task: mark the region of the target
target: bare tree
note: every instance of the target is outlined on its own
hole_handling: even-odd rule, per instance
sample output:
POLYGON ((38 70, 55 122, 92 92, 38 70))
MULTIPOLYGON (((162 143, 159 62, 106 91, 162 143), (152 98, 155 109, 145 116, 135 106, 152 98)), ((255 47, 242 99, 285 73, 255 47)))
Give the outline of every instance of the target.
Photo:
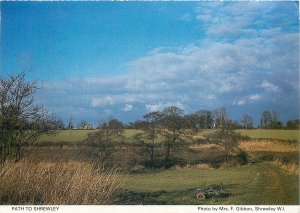
POLYGON ((244 124, 244 128, 247 129, 251 129, 253 126, 253 121, 251 116, 247 114, 246 113, 243 117, 242 122, 244 124))
POLYGON ((272 116, 270 112, 271 111, 264 111, 261 116, 261 128, 269 128, 272 120, 272 116))
POLYGON ((0 158, 2 163, 8 158, 14 158, 15 160, 19 160, 27 147, 34 143, 43 134, 48 133, 52 133, 56 127, 57 121, 55 121, 54 117, 49 115, 43 107, 35 103, 34 95, 38 88, 38 84, 34 81, 30 82, 25 81, 26 73, 22 71, 22 73, 5 78, 0 75, 0 151, 0 158))
POLYGON ((186 123, 186 127, 193 130, 196 134, 200 129, 205 129, 212 128, 213 124, 213 116, 211 111, 207 110, 200 110, 195 113, 189 114, 185 116, 184 117, 186 123))
POLYGON ((218 130, 210 135, 209 137, 216 143, 217 143, 224 148, 225 154, 225 160, 227 164, 229 163, 231 155, 232 156, 237 156, 243 160, 243 163, 247 162, 247 156, 245 152, 239 147, 239 141, 242 140, 243 140, 243 136, 242 136, 238 133, 237 133, 232 130, 225 129, 224 131, 222 130, 218 130))
POLYGON ((87 121, 83 120, 79 121, 79 122, 77 126, 78 129, 84 129, 88 123, 87 121))
POLYGON ((275 129, 280 129, 282 128, 282 124, 279 119, 279 112, 278 112, 274 110, 272 111, 271 112, 271 121, 270 128, 275 129))
POLYGON ((223 131, 229 128, 229 122, 230 120, 228 115, 226 111, 226 108, 222 107, 222 108, 214 110, 215 123, 215 127, 222 130, 223 131))
POLYGON ((98 158, 101 162, 102 164, 106 162, 111 156, 116 150, 117 152, 118 147, 121 147, 125 140, 123 124, 119 121, 116 119, 112 119, 112 118, 107 121, 100 123, 98 127, 97 131, 88 134, 88 136, 86 140, 87 144, 95 149, 98 158))
POLYGON ((143 122, 140 122, 139 130, 140 129, 144 130, 143 131, 142 133, 137 133, 133 136, 133 140, 137 142, 137 146, 141 147, 142 152, 147 154, 149 156, 150 160, 150 167, 153 168, 154 166, 154 162, 155 152, 159 145, 157 141, 157 140, 159 133, 159 120, 161 116, 162 115, 158 112, 150 112, 146 114, 145 113, 143 122))
POLYGON ((274 111, 265 111, 262 113, 261 120, 261 128, 279 129, 282 128, 282 124, 279 120, 279 114, 278 112, 273 110, 274 111))
POLYGON ((164 109, 161 115, 160 121, 161 129, 161 133, 164 137, 165 138, 163 143, 164 157, 164 166, 166 169, 169 165, 169 161, 171 153, 171 151, 181 146, 183 141, 182 135, 184 126, 185 125, 183 115, 183 110, 175 106, 171 106, 164 109))
POLYGON ((73 121, 73 117, 71 116, 69 121, 68 124, 67 128, 70 130, 72 130, 74 127, 73 121))
POLYGON ((203 129, 207 129, 212 128, 213 124, 213 114, 212 112, 208 110, 203 109, 198 111, 195 114, 199 116, 200 120, 200 127, 203 129))

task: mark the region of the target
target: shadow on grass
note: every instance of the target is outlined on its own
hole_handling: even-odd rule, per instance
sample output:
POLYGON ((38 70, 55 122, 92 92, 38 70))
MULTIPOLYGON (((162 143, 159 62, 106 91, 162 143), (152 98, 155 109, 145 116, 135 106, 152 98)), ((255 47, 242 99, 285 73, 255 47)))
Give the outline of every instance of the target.
MULTIPOLYGON (((222 203, 223 200, 224 202, 227 198, 214 197, 203 200, 200 200, 196 198, 195 188, 188 188, 184 190, 180 190, 168 191, 163 190, 151 192, 145 192, 133 191, 125 189, 118 192, 115 204, 122 205, 191 205, 208 204, 212 204, 212 202, 222 203)), ((225 187, 232 188, 237 187, 236 184, 231 184, 225 187)))
POLYGON ((140 169, 136 170, 129 170, 129 174, 146 174, 144 173, 150 174, 154 174, 159 173, 165 171, 164 169, 140 169))

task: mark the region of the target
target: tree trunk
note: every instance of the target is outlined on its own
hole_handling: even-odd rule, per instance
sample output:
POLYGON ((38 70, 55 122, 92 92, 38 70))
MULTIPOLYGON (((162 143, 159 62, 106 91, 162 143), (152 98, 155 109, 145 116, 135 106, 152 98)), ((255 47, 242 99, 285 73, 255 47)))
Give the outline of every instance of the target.
POLYGON ((167 143, 166 152, 165 150, 165 155, 164 168, 167 169, 169 162, 170 149, 170 145, 168 144, 167 143))
POLYGON ((151 154, 150 159, 150 166, 152 170, 154 167, 154 149, 152 148, 151 152, 150 156, 151 154))
POLYGON ((151 154, 151 167, 153 170, 154 166, 154 154, 155 144, 155 140, 153 137, 152 141, 151 154))

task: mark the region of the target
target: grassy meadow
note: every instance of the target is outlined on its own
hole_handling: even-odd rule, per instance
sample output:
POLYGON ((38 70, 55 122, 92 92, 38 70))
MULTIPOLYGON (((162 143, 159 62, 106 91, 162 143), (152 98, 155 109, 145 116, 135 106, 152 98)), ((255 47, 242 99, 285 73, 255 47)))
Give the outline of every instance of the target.
POLYGON ((54 143, 65 142, 73 143, 80 142, 87 138, 88 133, 94 132, 96 130, 62 130, 57 133, 58 134, 52 135, 44 135, 39 139, 39 143, 48 142, 54 143))
POLYGON ((119 203, 124 204, 191 204, 195 205, 200 204, 210 205, 214 204, 219 205, 224 204, 228 205, 230 204, 239 205, 246 204, 250 205, 259 204, 263 205, 272 204, 298 204, 299 194, 298 177, 284 172, 280 168, 268 163, 257 163, 259 164, 228 168, 221 168, 217 169, 207 168, 187 168, 163 170, 144 170, 130 174, 126 181, 122 187, 123 191, 119 196, 119 203), (232 195, 227 198, 215 198, 203 200, 197 200, 194 192, 197 187, 213 185, 223 183, 225 190, 232 195))
POLYGON ((238 132, 245 136, 248 136, 253 139, 274 139, 281 140, 296 141, 300 142, 300 131, 298 130, 278 130, 260 129, 254 129, 246 130, 242 129, 244 130, 236 130, 236 132, 238 132))
MULTIPOLYGON (((101 168, 101 163, 97 162, 97 154, 93 148, 85 146, 83 141, 89 133, 97 130, 64 130, 55 135, 46 135, 40 138, 36 146, 29 149, 28 154, 30 161, 25 159, 7 172, 2 170, 2 177, 0 187, 0 198, 1 204, 172 204, 192 204, 196 205, 203 204, 262 204, 291 204, 295 205, 299 204, 299 131, 289 130, 235 130, 252 139, 239 141, 239 148, 247 153, 248 163, 244 165, 237 163, 230 165, 224 163, 224 148, 219 144, 211 143, 205 139, 215 130, 203 130, 198 135, 201 140, 182 149, 173 151, 173 165, 168 169, 159 168, 152 169, 145 167, 145 153, 135 147, 128 146, 116 151, 112 156, 108 164, 113 166, 109 174, 94 168, 101 168), (230 196, 223 198, 212 198, 201 200, 196 198, 195 189, 203 187, 222 184, 230 196), (110 193, 101 198, 100 194, 110 188, 110 193), (24 175, 17 171, 23 163, 24 175), (113 184, 104 181, 109 176, 113 184), (45 184, 43 180, 50 180, 45 184), (10 190, 5 187, 11 185, 10 190), (31 185, 32 181, 36 184, 31 185), (70 184, 66 183, 71 180, 70 184)), ((125 135, 130 145, 130 138, 140 130, 126 130, 125 135)), ((161 158, 158 153, 155 158, 161 158)))

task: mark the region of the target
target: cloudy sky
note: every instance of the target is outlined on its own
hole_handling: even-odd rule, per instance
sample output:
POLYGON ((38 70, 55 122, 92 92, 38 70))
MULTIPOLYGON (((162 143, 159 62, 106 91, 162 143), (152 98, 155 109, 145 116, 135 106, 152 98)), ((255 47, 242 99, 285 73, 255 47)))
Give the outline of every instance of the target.
POLYGON ((240 121, 242 116, 247 113, 258 123, 260 114, 265 110, 277 110, 280 114, 280 119, 284 121, 299 118, 299 8, 296 2, 72 2, 1 2, 1 73, 5 76, 25 70, 31 70, 28 80, 37 80, 42 84, 37 96, 37 101, 67 122, 72 115, 75 122, 84 119, 95 124, 101 119, 112 116, 126 122, 138 119, 146 112, 160 110, 167 106, 174 105, 180 107, 189 113, 202 109, 213 109, 225 106, 233 120, 240 121))

